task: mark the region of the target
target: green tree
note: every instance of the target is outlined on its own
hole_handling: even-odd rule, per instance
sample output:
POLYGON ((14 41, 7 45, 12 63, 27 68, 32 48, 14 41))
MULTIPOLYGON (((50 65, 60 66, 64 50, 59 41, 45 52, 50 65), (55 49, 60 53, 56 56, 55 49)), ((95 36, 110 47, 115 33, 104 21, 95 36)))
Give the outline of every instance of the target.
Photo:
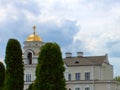
POLYGON ((33 85, 33 90, 65 90, 65 86, 64 71, 65 71, 64 64, 62 58, 62 56, 60 48, 58 44, 54 43, 46 43, 41 49, 41 51, 38 58, 38 64, 36 70, 36 79, 34 84, 33 85))
POLYGON ((4 84, 5 74, 5 68, 2 62, 0 62, 0 90, 2 90, 4 84))
POLYGON ((14 39, 9 39, 6 47, 6 53, 5 57, 6 69, 5 84, 4 90, 23 90, 24 83, 24 79, 23 75, 24 77, 23 68, 22 53, 21 46, 18 40, 14 39))
POLYGON ((120 82, 120 76, 117 76, 113 79, 115 80, 119 82, 120 82))
POLYGON ((32 90, 33 83, 31 84, 30 84, 27 90, 32 90))

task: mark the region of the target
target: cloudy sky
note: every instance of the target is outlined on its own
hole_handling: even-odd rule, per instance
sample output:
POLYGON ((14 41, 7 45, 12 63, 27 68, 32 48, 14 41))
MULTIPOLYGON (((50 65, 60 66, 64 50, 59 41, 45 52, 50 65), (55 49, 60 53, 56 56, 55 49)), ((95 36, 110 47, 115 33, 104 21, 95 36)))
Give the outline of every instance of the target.
POLYGON ((9 38, 15 38, 19 40, 21 44, 22 48, 23 47, 23 43, 29 35, 33 33, 32 25, 36 25, 37 27, 37 34, 40 35, 44 42, 52 41, 53 42, 57 42, 61 47, 63 54, 63 58, 65 52, 72 52, 74 56, 75 54, 76 56, 76 52, 81 51, 87 56, 92 55, 105 55, 107 52, 109 59, 110 63, 114 66, 114 76, 120 75, 120 64, 119 66, 120 60, 120 8, 120 0, 1 0, 0 3, 0 61, 4 61, 5 54, 6 44, 9 38))

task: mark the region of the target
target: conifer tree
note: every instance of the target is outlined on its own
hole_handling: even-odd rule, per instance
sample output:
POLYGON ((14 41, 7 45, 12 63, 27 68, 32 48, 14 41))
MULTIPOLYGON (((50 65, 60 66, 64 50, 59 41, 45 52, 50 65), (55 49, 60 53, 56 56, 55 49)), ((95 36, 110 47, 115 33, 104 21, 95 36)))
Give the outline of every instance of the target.
POLYGON ((0 90, 2 90, 2 89, 4 85, 5 73, 5 68, 2 62, 0 62, 0 90))
POLYGON ((33 90, 65 90, 65 84, 64 73, 65 69, 63 65, 64 65, 62 58, 61 51, 59 45, 55 43, 46 43, 41 49, 41 51, 39 55, 37 68, 36 69, 36 79, 34 84, 33 85, 33 90))
POLYGON ((27 90, 32 90, 33 83, 31 83, 28 88, 27 90))
POLYGON ((21 46, 18 40, 14 39, 9 39, 6 47, 6 53, 5 57, 6 69, 5 84, 4 90, 23 90, 24 82, 24 80, 23 75, 24 77, 23 70, 23 66, 22 57, 22 53, 21 46))

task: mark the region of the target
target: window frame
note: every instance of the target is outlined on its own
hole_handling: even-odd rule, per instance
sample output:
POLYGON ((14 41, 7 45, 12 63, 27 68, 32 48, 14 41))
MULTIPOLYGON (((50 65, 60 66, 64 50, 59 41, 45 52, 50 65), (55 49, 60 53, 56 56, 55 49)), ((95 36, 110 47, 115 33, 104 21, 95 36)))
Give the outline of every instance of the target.
POLYGON ((68 75, 68 81, 71 81, 71 78, 72 76, 70 72, 68 75))
POLYGON ((81 80, 81 76, 80 72, 76 72, 78 73, 75 73, 75 80, 78 80, 76 81, 81 80))
POLYGON ((85 72, 85 80, 90 80, 90 72, 85 72))
POLYGON ((31 82, 31 74, 26 74, 26 82, 31 82))
POLYGON ((79 87, 75 87, 75 89, 73 90, 81 90, 81 88, 79 87))
POLYGON ((90 90, 90 87, 85 87, 85 90, 90 90))

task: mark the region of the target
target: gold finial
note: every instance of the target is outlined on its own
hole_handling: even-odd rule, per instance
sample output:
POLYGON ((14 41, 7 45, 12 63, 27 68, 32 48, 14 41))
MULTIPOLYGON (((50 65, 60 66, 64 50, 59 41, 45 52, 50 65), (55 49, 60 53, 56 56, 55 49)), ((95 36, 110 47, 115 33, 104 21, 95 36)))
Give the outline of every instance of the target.
POLYGON ((36 32, 35 34, 36 26, 34 24, 33 28, 34 32, 33 33, 35 36, 36 32))

